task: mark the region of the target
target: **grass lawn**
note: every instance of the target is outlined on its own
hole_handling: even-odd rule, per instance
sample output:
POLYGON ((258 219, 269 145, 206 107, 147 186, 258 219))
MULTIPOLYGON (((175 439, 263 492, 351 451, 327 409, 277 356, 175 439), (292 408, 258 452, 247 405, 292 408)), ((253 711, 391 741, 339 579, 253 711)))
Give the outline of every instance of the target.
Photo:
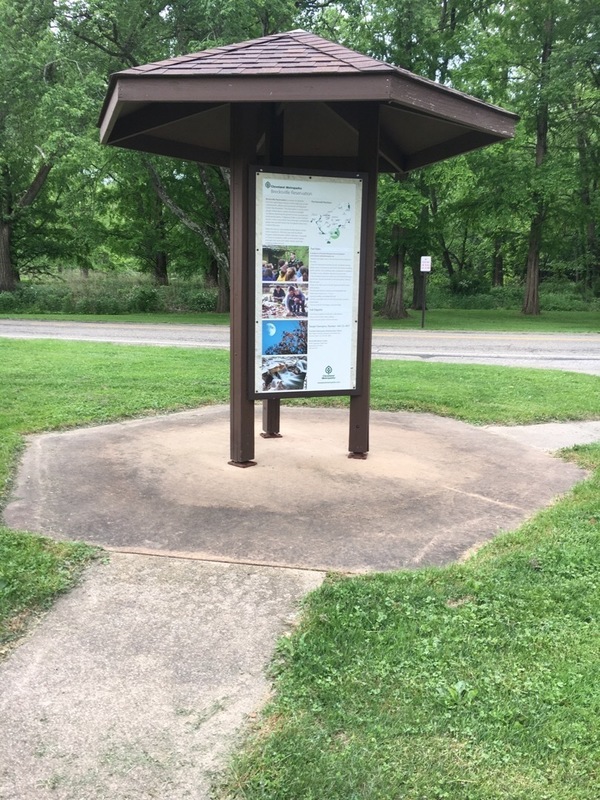
MULTIPOLYGON (((537 316, 526 316, 515 310, 495 309, 497 310, 433 309, 426 312, 425 321, 425 329, 440 330, 536 332, 595 332, 600 333, 600 318, 598 312, 547 311, 537 316)), ((408 320, 389 320, 379 317, 374 319, 374 328, 421 328, 421 311, 411 311, 408 320)))
MULTIPOLYGON (((600 445, 578 448, 571 457, 596 473, 567 497, 516 532, 500 536, 463 565, 348 579, 333 576, 307 599, 301 626, 280 644, 274 668, 277 693, 255 735, 235 763, 226 792, 235 797, 301 800, 389 800, 597 800, 600 741, 600 445)), ((0 414, 0 496, 5 495, 24 434, 226 401, 228 392, 228 353, 213 351, 68 342, 0 340, 0 380, 4 398, 0 414)), ((478 423, 600 418, 600 379, 593 376, 538 370, 383 361, 374 363, 373 407, 430 411, 478 423)), ((30 616, 70 585, 96 550, 72 543, 52 543, 42 538, 0 528, 0 641, 17 637, 30 616)))
POLYGON ((32 618, 39 612, 49 607, 57 595, 72 587, 79 578, 87 564, 99 555, 99 550, 81 543, 63 542, 54 542, 44 537, 12 531, 0 525, 0 658, 8 652, 13 641, 21 635, 32 618))
POLYGON ((228 325, 230 318, 229 314, 205 313, 139 313, 108 315, 48 313, 0 313, 0 319, 46 320, 82 322, 99 322, 120 324, 124 323, 147 324, 189 324, 228 325))
MULTIPOLYGON (((498 331, 600 333, 600 320, 597 312, 548 311, 538 316, 525 316, 515 310, 501 310, 432 309, 426 312, 425 328, 431 330, 498 331)), ((229 323, 229 315, 205 313, 168 314, 148 313, 117 315, 30 314, 16 314, 0 314, 0 318, 58 320, 68 321, 128 323, 209 324, 225 325, 229 323)), ((374 327, 380 329, 413 329, 421 327, 421 312, 411 311, 408 320, 390 320, 378 317, 374 318, 374 327)))

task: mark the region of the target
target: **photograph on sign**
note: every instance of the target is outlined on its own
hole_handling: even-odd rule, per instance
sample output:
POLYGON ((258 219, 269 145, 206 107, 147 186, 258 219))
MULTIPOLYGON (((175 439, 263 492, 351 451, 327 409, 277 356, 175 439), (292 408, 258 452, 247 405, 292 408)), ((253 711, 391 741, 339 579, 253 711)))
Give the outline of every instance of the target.
POLYGON ((360 263, 360 245, 363 178, 289 174, 258 171, 256 175, 255 387, 255 394, 284 392, 309 393, 352 391, 357 387, 357 339, 360 263))

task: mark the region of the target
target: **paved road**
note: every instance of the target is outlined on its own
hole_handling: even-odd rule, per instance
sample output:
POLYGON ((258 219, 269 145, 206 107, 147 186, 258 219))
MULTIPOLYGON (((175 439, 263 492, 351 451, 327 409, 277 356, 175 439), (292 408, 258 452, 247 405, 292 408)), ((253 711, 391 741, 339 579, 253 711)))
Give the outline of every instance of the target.
MULTIPOLYGON (((600 375, 600 334, 472 332, 412 330, 404 331, 379 329, 374 331, 372 352, 375 358, 403 360, 420 360, 451 363, 470 363, 555 369, 600 375)), ((28 339, 43 338, 166 346, 197 347, 229 349, 229 330, 225 326, 198 325, 72 322, 0 319, 0 337, 28 339)))

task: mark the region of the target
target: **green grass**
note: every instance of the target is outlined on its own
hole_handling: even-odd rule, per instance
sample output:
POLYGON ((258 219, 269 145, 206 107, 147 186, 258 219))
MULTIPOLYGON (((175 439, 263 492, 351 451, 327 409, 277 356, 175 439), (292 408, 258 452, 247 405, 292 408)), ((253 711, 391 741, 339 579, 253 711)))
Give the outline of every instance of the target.
POLYGON ((0 313, 0 319, 45 320, 81 322, 100 322, 120 324, 125 323, 152 324, 182 324, 229 325, 229 314, 205 313, 135 313, 110 315, 104 314, 78 314, 56 313, 14 313, 0 313))
POLYGON ((98 556, 99 550, 80 543, 66 542, 54 542, 44 537, 14 532, 0 525, 0 656, 6 651, 7 643, 21 635, 25 626, 35 613, 48 607, 57 595, 73 586, 90 560, 98 556))
POLYGON ((375 361, 373 365, 372 382, 373 407, 382 410, 426 411, 476 424, 530 424, 538 422, 584 419, 600 419, 600 377, 549 370, 498 367, 479 365, 422 364, 415 362, 375 361))
MULTIPOLYGON (((534 317, 526 316, 515 310, 502 310, 433 309, 426 312, 425 328, 431 330, 498 331, 596 333, 600 332, 599 316, 597 312, 577 311, 550 311, 534 317)), ((27 314, 5 313, 0 315, 0 319, 34 319, 91 322, 136 323, 155 324, 159 323, 176 324, 212 324, 225 325, 229 323, 229 314, 195 313, 147 313, 112 315, 64 314, 27 314)), ((415 329, 421 327, 421 312, 411 311, 408 320, 389 320, 375 316, 374 327, 380 329, 415 329)))
POLYGON ((597 800, 600 762, 600 445, 577 448, 573 458, 596 472, 592 478, 516 532, 498 537, 465 564, 413 572, 399 572, 349 579, 332 576, 306 600, 300 628, 280 642, 274 667, 276 696, 232 769, 226 796, 251 800, 389 800, 597 800))
MULTIPOLYGON (((142 347, 110 344, 0 339, 0 381, 3 388, 3 403, 0 409, 0 497, 10 476, 22 434, 112 421, 128 417, 189 408, 205 404, 226 402, 228 398, 228 356, 227 352, 195 349, 142 347)), ((375 360, 373 367, 372 404, 374 409, 424 411, 454 417, 468 422, 518 424, 554 420, 600 419, 600 379, 594 376, 554 371, 375 360)), ((318 401, 330 405, 342 405, 348 402, 344 397, 318 401)))
MULTIPOLYGON (((484 365, 458 365, 385 360, 373 362, 371 389, 371 406, 374 410, 427 412, 451 417, 474 424, 531 424, 550 421, 600 419, 600 378, 596 376, 548 370, 496 367, 484 365)), ((347 406, 347 398, 320 398, 288 401, 291 405, 347 406)))
POLYGON ((228 398, 228 353, 219 351, 126 346, 108 344, 0 339, 0 382, 3 387, 3 403, 0 409, 0 496, 9 477, 16 448, 22 434, 107 422, 133 416, 185 409, 205 404, 226 402, 228 398))
MULTIPOLYGON (((439 309, 427 310, 425 317, 425 329, 431 330, 497 331, 530 332, 548 333, 553 332, 573 333, 600 332, 600 316, 597 311, 552 311, 544 312, 538 316, 526 316, 515 310, 497 309, 493 310, 439 309)), ((400 328, 413 329, 421 327, 421 312, 411 311, 408 320, 392 320, 376 317, 374 321, 374 328, 400 328)))

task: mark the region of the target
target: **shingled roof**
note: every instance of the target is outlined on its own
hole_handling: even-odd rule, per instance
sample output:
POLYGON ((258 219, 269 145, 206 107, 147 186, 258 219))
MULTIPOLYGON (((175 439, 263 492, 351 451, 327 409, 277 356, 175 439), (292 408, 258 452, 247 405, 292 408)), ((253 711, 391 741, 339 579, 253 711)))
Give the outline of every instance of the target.
POLYGON ((379 103, 381 146, 380 171, 402 172, 513 136, 517 116, 469 96, 304 31, 296 30, 139 66, 112 75, 100 120, 101 138, 103 143, 227 166, 230 146, 229 113, 231 103, 279 104, 279 113, 284 112, 284 161, 291 166, 349 168, 357 144, 356 119, 365 103, 379 103))
POLYGON ((209 49, 180 57, 161 61, 123 71, 121 75, 131 74, 196 75, 292 74, 337 73, 355 74, 367 71, 388 72, 394 68, 382 62, 302 30, 296 30, 230 45, 209 49))

